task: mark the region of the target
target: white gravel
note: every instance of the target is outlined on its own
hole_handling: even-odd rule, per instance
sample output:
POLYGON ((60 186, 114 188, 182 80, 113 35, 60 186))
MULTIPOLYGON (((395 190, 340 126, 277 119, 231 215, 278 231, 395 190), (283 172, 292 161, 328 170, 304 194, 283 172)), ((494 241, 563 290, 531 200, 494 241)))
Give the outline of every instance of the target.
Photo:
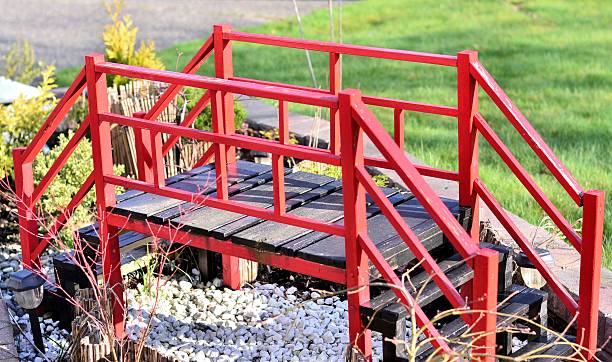
MULTIPOLYGON (((126 327, 130 338, 137 339, 150 329, 145 343, 166 355, 185 361, 342 361, 348 342, 347 302, 336 296, 322 296, 319 292, 302 290, 290 285, 266 284, 256 283, 236 291, 220 287, 223 281, 216 279, 205 284, 198 282, 199 272, 194 268, 190 278, 165 280, 155 307, 156 300, 154 295, 140 284, 136 289, 127 289, 126 296, 129 309, 126 327)), ((32 339, 27 315, 13 302, 11 293, 4 286, 11 272, 20 268, 18 246, 13 246, 9 249, 0 247, 0 266, 4 265, 6 272, 0 270, 2 295, 17 323, 15 339, 20 361, 55 361, 69 345, 69 332, 58 329, 58 322, 51 320, 47 314, 40 319, 47 349, 45 359, 36 353, 31 343, 32 339)), ((375 362, 382 358, 381 335, 373 333, 375 362)), ((45 262, 50 266, 50 257, 45 257, 45 262)))
MULTIPOLYGON (((141 287, 128 293, 128 302, 130 306, 127 328, 130 338, 139 338, 151 323, 151 331, 147 338, 147 344, 166 354, 187 361, 252 361, 342 361, 348 343, 347 318, 347 303, 336 296, 311 300, 319 297, 318 293, 300 292, 294 287, 287 288, 274 284, 256 284, 236 291, 216 288, 212 282, 195 288, 189 282, 172 280, 162 287, 155 314, 151 320, 150 313, 156 300, 141 287)), ((379 337, 377 335, 375 353, 379 356, 383 353, 379 337)))

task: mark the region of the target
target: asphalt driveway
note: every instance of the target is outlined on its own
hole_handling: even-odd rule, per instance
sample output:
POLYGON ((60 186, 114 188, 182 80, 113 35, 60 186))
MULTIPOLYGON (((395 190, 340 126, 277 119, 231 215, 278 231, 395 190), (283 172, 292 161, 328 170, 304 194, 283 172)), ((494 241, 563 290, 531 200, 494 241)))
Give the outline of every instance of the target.
MULTIPOLYGON (((104 9, 104 0, 2 0, 0 4, 0 54, 4 53, 16 41, 28 40, 33 45, 38 57, 48 63, 54 63, 59 67, 72 66, 82 64, 84 55, 91 52, 104 50, 101 36, 104 26, 110 20, 104 9)), ((229 23, 236 28, 255 25, 282 18, 294 16, 293 0, 125 0, 125 12, 130 14, 139 30, 138 39, 153 39, 158 49, 166 48, 174 43, 208 36, 214 23, 229 23)), ((302 15, 315 9, 327 6, 327 0, 297 0, 302 15)))

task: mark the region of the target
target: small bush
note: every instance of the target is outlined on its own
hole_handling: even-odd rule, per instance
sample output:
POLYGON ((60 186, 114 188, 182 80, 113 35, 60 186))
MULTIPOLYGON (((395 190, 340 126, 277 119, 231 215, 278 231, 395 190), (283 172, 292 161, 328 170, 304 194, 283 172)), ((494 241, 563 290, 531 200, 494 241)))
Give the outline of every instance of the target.
POLYGON ((47 66, 41 74, 41 81, 39 88, 41 93, 35 97, 27 99, 23 97, 18 97, 12 104, 4 106, 0 104, 0 178, 12 177, 14 173, 11 153, 13 148, 27 146, 30 142, 56 104, 57 101, 51 90, 56 87, 54 78, 55 70, 54 66, 47 66))
POLYGON ((21 44, 17 43, 12 45, 9 49, 7 53, 0 58, 3 64, 2 71, 2 75, 9 79, 26 84, 32 84, 41 74, 46 68, 44 63, 36 60, 35 52, 27 40, 21 44))
MULTIPOLYGON (((338 180, 342 178, 342 170, 340 167, 317 162, 309 161, 303 161, 297 164, 298 170, 315 174, 328 176, 338 180)), ((389 184, 389 177, 385 175, 380 174, 372 176, 372 177, 376 185, 380 187, 387 187, 389 184)))
MULTIPOLYGON (((138 28, 134 26, 130 15, 124 15, 121 19, 120 17, 123 4, 123 0, 116 0, 111 4, 109 3, 105 4, 107 12, 111 19, 111 23, 106 25, 102 36, 105 46, 106 57, 108 61, 118 63, 157 69, 164 69, 163 63, 157 56, 155 52, 155 46, 153 41, 141 41, 140 46, 136 51, 136 37, 138 32, 138 28)), ((109 82, 115 85, 126 84, 129 80, 124 77, 110 75, 109 82)))
MULTIPOLYGON (((58 217, 93 170, 91 142, 84 137, 64 166, 41 198, 39 206, 44 215, 58 217)), ((74 213, 60 234, 63 241, 68 245, 72 245, 72 232, 79 227, 91 222, 95 205, 95 194, 93 190, 88 193, 74 213)), ((48 154, 41 154, 34 160, 33 169, 35 183, 39 182, 46 174, 73 135, 72 131, 67 135, 60 135, 57 145, 51 149, 48 154)), ((123 173, 123 166, 114 166, 115 174, 123 173)))
MULTIPOLYGON (((184 99, 180 97, 178 99, 178 105, 179 109, 183 108, 185 100, 186 102, 186 114, 193 109, 195 105, 204 93, 204 89, 187 87, 184 90, 184 99)), ((194 128, 207 131, 211 130, 212 124, 212 112, 209 104, 199 115, 194 123, 194 128)), ((234 122, 237 130, 241 129, 246 120, 247 114, 241 103, 235 100, 234 103, 234 122)))

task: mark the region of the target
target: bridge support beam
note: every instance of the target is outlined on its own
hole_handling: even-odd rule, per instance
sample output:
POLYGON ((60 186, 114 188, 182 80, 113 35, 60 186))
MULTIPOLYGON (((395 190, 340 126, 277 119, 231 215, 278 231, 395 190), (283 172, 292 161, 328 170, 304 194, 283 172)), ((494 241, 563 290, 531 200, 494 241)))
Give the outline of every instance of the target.
POLYGON ((603 191, 592 190, 584 193, 583 200, 582 243, 580 270, 579 300, 577 324, 577 341, 586 349, 581 355, 588 361, 595 361, 595 353, 597 349, 600 289, 601 279, 602 246, 603 238, 605 195, 603 191))
POLYGON ((470 228, 468 231, 475 243, 479 243, 479 202, 477 194, 474 188, 474 182, 478 177, 478 132, 474 122, 474 117, 478 110, 478 85, 475 78, 470 73, 470 63, 478 60, 478 54, 474 51, 463 51, 458 53, 457 58, 458 63, 457 68, 458 96, 458 159, 459 181, 459 202, 460 206, 469 207, 472 211, 472 220, 470 228))
POLYGON ((96 64, 104 63, 104 54, 93 54, 85 57, 85 67, 88 96, 92 151, 94 170, 96 197, 96 209, 99 222, 99 229, 100 243, 99 250, 102 261, 105 291, 111 301, 112 309, 112 317, 116 338, 125 338, 124 324, 125 316, 125 309, 121 271, 120 254, 118 235, 119 229, 108 223, 108 209, 116 204, 115 186, 105 182, 104 177, 113 175, 113 166, 111 136, 109 123, 100 121, 98 115, 103 112, 109 112, 106 75, 95 70, 96 64))
POLYGON ((474 359, 485 362, 495 362, 496 344, 497 298, 498 290, 498 279, 499 257, 498 252, 490 249, 481 249, 474 258, 473 263, 474 274, 473 285, 472 308, 475 312, 473 315, 475 325, 473 329, 474 336, 472 350, 474 354, 474 359))
POLYGON ((355 168, 364 165, 364 154, 363 131, 353 119, 352 112, 354 103, 362 97, 358 90, 347 90, 339 93, 340 133, 341 131, 342 177, 346 258, 346 284, 348 292, 349 342, 369 361, 372 356, 372 349, 371 332, 365 327, 360 316, 360 306, 369 301, 369 268, 368 259, 358 240, 359 235, 367 232, 365 191, 355 174, 355 168))
POLYGON ((14 171, 16 202, 18 211, 19 229, 20 238, 22 253, 22 261, 25 266, 36 271, 41 271, 41 267, 40 260, 38 255, 33 255, 33 252, 38 245, 39 240, 38 235, 38 225, 36 217, 35 205, 32 204, 32 200, 34 189, 32 162, 24 162, 23 157, 26 151, 25 147, 14 148, 12 153, 14 166, 14 171))

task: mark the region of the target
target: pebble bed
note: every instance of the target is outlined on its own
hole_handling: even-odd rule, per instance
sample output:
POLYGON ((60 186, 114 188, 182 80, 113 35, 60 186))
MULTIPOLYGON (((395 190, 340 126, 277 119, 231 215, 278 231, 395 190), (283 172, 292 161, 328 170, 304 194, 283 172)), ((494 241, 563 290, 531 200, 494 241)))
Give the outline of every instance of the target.
MULTIPOLYGON (((347 302, 335 296, 323 297, 317 292, 301 291, 294 287, 256 283, 235 291, 220 287, 221 281, 217 278, 211 283, 194 285, 188 281, 169 280, 165 285, 155 308, 155 298, 140 285, 136 293, 127 294, 130 307, 127 328, 130 338, 137 339, 150 327, 146 343, 162 353, 187 361, 342 361, 348 344, 347 302), (154 307, 156 312, 152 318, 150 312, 154 307)), ((382 356, 381 336, 375 336, 375 355, 382 356)))
MULTIPOLYGON (((125 292, 129 308, 126 326, 129 339, 141 339, 147 331, 146 344, 166 355, 181 361, 344 361, 348 343, 347 302, 336 296, 323 296, 316 291, 301 290, 293 286, 256 282, 237 291, 223 288, 220 278, 207 283, 199 282, 199 271, 193 268, 190 278, 164 280, 158 298, 154 291, 148 290, 141 284, 125 292)), ((69 332, 58 328, 58 322, 46 315, 39 318, 46 346, 45 358, 37 354, 33 346, 28 315, 14 303, 11 292, 6 289, 6 281, 12 272, 20 269, 18 245, 2 245, 0 249, 0 292, 14 320, 15 341, 20 361, 56 361, 69 346, 69 332)), ((379 333, 373 333, 374 362, 382 358, 382 342, 379 333)), ((513 350, 519 349, 525 342, 513 338, 513 350)), ((51 257, 47 255, 43 259, 43 263, 50 267, 51 257)))
MULTIPOLYGON (((164 354, 184 361, 343 361, 348 340, 347 321, 347 302, 336 296, 322 297, 318 292, 301 290, 291 286, 256 283, 235 291, 221 287, 222 281, 217 279, 207 283, 198 282, 199 272, 195 268, 189 278, 165 280, 158 299, 140 283, 136 288, 127 290, 126 296, 129 307, 126 328, 131 339, 138 339, 150 324, 150 332, 146 338, 147 344, 164 354)), ((0 290, 14 322, 15 341, 20 361, 56 361, 69 346, 69 332, 58 328, 58 322, 46 315, 39 318, 46 347, 45 358, 37 353, 33 345, 28 316, 13 300, 12 293, 6 289, 6 282, 12 272, 20 269, 20 245, 1 245, 0 250, 0 290)), ((382 345, 380 335, 374 333, 374 354, 382 357, 382 345)), ((46 255, 42 260, 48 270, 51 264, 52 256, 46 255)))

